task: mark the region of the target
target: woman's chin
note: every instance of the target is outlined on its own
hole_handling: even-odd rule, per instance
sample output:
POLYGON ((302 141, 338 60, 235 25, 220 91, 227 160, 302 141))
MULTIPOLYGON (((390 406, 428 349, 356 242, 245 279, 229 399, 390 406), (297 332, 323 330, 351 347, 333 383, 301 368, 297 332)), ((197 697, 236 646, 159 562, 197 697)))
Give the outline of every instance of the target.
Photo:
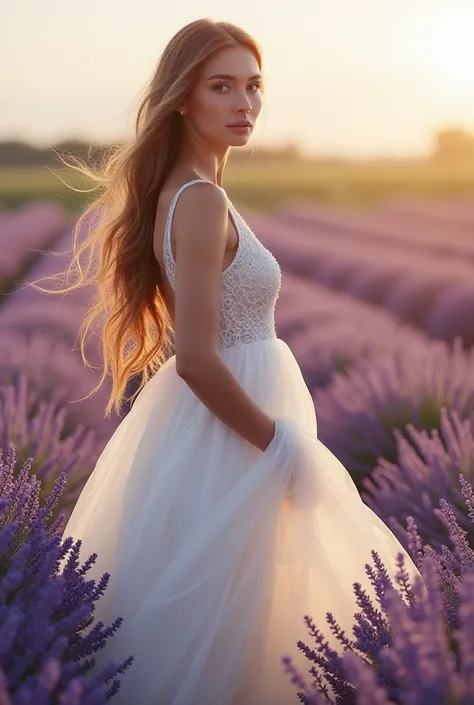
POLYGON ((248 142, 251 134, 235 134, 227 137, 227 144, 231 147, 245 146, 248 142))

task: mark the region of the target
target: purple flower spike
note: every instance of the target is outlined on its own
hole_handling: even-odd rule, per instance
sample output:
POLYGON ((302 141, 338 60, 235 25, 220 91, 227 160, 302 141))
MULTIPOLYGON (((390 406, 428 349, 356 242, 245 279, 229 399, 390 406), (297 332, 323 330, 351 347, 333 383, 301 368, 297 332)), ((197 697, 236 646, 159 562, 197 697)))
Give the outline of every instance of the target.
POLYGON ((0 387, 0 417, 2 421, 0 428, 0 448, 7 448, 13 443, 17 449, 19 462, 24 463, 28 458, 32 458, 31 470, 41 482, 43 500, 51 489, 60 471, 65 472, 68 478, 68 486, 61 498, 61 508, 70 513, 106 442, 105 438, 94 430, 83 425, 70 423, 67 407, 60 401, 43 401, 34 386, 22 373, 16 383, 8 386, 0 387))
MULTIPOLYGON (((405 435, 396 429, 395 434, 398 461, 394 463, 381 459, 370 477, 364 479, 362 498, 391 528, 403 544, 408 546, 410 542, 410 521, 406 530, 404 526, 410 516, 415 523, 422 540, 415 550, 420 551, 422 543, 429 543, 434 547, 439 548, 448 541, 449 533, 457 537, 455 530, 448 532, 448 523, 458 522, 463 532, 467 532, 468 543, 474 546, 474 499, 469 494, 469 480, 474 479, 474 435, 470 420, 461 420, 459 413, 442 407, 440 430, 434 429, 429 433, 424 430, 417 430, 411 423, 405 430, 405 435), (436 509, 440 497, 447 501, 441 504, 441 510, 449 502, 450 508, 440 512, 436 509), (459 473, 462 468, 463 474, 459 485, 459 473)), ((456 543, 466 540, 460 535, 456 543)))
MULTIPOLYGON (((414 705, 470 705, 474 700, 474 553, 466 538, 467 533, 459 524, 454 506, 441 498, 440 509, 430 509, 444 522, 448 538, 454 548, 450 550, 446 544, 435 549, 428 544, 423 546, 415 520, 408 516, 406 533, 412 558, 416 561, 423 577, 410 584, 401 553, 398 565, 399 569, 395 586, 390 583, 385 567, 376 553, 371 554, 374 566, 366 565, 366 572, 374 588, 378 605, 374 605, 357 582, 353 587, 360 611, 354 615, 354 640, 350 641, 335 628, 337 616, 327 615, 326 622, 342 647, 337 654, 329 648, 321 630, 314 625, 310 617, 305 618, 314 646, 298 643, 298 647, 308 659, 313 679, 310 692, 307 688, 300 697, 301 702, 310 704, 313 693, 323 702, 338 705, 391 705, 396 702, 414 705)), ((474 525, 474 490, 468 479, 460 474, 462 498, 467 506, 460 514, 469 522, 474 525)), ((294 668, 286 671, 300 688, 304 681, 294 668)), ((457 433, 450 440, 453 447, 462 434, 457 433)), ((462 444, 458 444, 458 452, 462 451, 462 444)), ((286 656, 286 666, 292 661, 286 656)))
POLYGON ((461 340, 457 340, 453 347, 441 341, 398 347, 384 355, 370 356, 355 363, 347 375, 336 375, 328 389, 318 391, 315 396, 320 438, 348 469, 360 490, 363 478, 369 476, 381 458, 394 464, 398 459, 396 431, 406 434, 407 440, 411 440, 405 428, 410 424, 417 430, 441 429, 441 413, 443 408, 457 412, 461 420, 469 420, 474 430, 474 349, 464 351, 461 340))
POLYGON ((50 705, 54 703, 65 705, 101 705, 113 697, 120 685, 118 675, 128 669, 134 659, 130 657, 121 664, 109 663, 91 676, 96 661, 94 656, 114 634, 122 622, 120 617, 109 627, 94 622, 95 603, 103 593, 110 577, 106 573, 98 583, 87 579, 87 573, 97 556, 93 556, 81 567, 78 559, 80 542, 73 545, 70 539, 60 542, 65 519, 64 513, 53 521, 53 511, 60 502, 67 478, 67 473, 60 473, 44 503, 40 504, 41 482, 30 474, 31 459, 17 471, 15 448, 11 446, 7 458, 0 450, 0 702, 4 705, 50 705), (59 572, 65 558, 66 568, 59 572))

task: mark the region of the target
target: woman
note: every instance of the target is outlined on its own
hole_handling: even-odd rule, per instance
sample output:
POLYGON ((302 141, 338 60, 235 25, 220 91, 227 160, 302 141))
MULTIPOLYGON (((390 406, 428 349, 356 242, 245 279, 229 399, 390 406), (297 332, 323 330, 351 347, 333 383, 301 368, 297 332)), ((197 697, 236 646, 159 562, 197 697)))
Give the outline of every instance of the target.
MULTIPOLYGON (((102 347, 105 377, 111 375, 112 392, 107 412, 120 407, 128 380, 142 373, 139 395, 104 450, 75 507, 63 535, 82 539, 82 556, 97 552, 96 577, 108 570, 112 581, 98 604, 97 618, 109 623, 120 614, 125 622, 100 655, 101 662, 136 657, 114 702, 118 705, 285 705, 296 702, 296 690, 283 670, 280 657, 291 654, 301 669, 308 669, 295 644, 308 638, 303 616, 308 613, 324 631, 326 611, 331 611, 350 637, 355 605, 351 584, 357 580, 373 594, 363 569, 376 549, 393 577, 397 573, 396 556, 404 550, 390 531, 363 503, 347 471, 318 439, 314 404, 292 352, 275 334, 274 311, 281 283, 280 266, 243 220, 221 187, 229 148, 246 145, 262 107, 262 56, 253 38, 229 23, 198 20, 181 29, 167 45, 140 108, 135 140, 121 149, 103 172, 104 192, 80 219, 76 230, 93 211, 95 219, 88 238, 76 247, 75 264, 85 252, 99 267, 80 270, 77 286, 94 283, 97 295, 83 324, 81 346, 97 318, 103 317, 102 347), (165 357, 173 333, 175 354, 165 357)), ((407 569, 414 578, 419 572, 405 553, 407 569)))

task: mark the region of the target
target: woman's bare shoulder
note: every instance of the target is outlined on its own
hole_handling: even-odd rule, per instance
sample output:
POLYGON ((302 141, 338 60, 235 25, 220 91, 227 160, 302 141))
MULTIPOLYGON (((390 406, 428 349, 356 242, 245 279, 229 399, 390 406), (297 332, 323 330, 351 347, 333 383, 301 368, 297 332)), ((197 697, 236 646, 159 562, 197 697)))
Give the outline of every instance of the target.
MULTIPOLYGON (((205 223, 214 223, 217 221, 222 221, 223 217, 227 216, 228 204, 227 196, 224 190, 219 186, 210 182, 204 181, 199 181, 188 186, 181 192, 175 207, 174 218, 181 226, 191 226, 196 227, 196 218, 205 223)), ((179 191, 179 188, 174 191, 175 196, 179 191)))

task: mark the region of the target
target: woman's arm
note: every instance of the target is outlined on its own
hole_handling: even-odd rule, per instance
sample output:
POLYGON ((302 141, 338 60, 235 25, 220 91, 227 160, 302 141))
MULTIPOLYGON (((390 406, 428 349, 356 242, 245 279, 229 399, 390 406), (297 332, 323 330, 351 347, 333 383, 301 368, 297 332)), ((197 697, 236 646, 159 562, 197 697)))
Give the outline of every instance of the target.
POLYGON ((261 410, 249 396, 218 353, 217 346, 220 318, 222 269, 227 241, 228 203, 225 193, 218 187, 211 184, 199 183, 183 191, 177 204, 173 221, 173 230, 176 247, 175 308, 174 313, 176 369, 197 397, 224 423, 252 444, 264 451, 272 440, 275 432, 275 421, 261 410))

